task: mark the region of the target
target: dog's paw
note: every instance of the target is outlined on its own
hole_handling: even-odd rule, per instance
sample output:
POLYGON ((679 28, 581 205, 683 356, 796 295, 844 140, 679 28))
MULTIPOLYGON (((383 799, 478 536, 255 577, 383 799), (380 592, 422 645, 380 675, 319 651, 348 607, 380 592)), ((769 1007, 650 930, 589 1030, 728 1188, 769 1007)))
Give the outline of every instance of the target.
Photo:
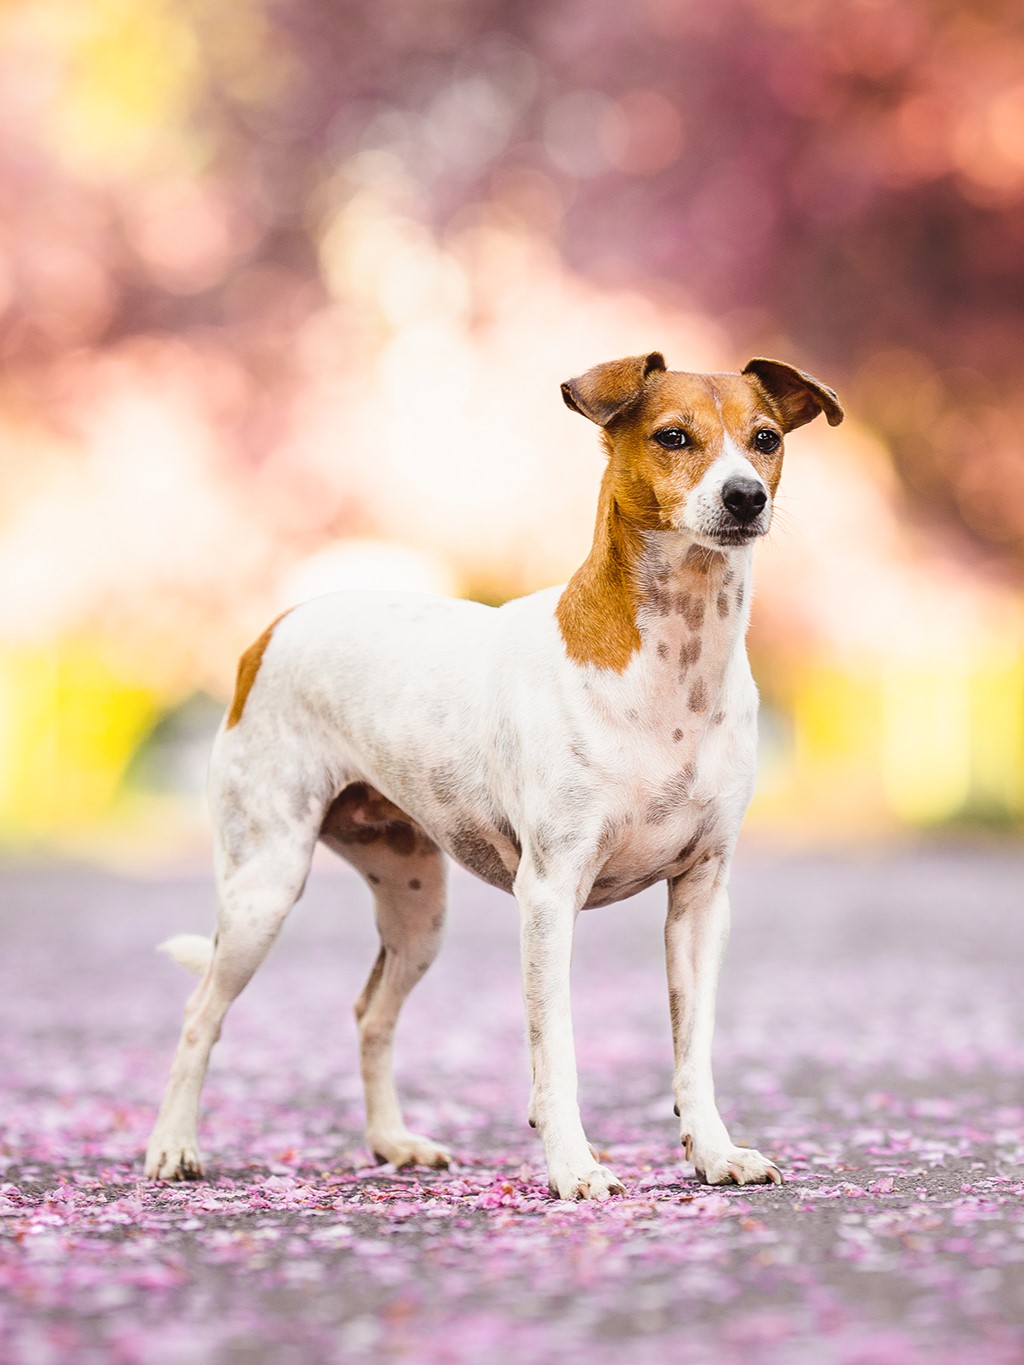
POLYGON ((757 1150, 732 1146, 712 1154, 694 1153, 689 1140, 684 1137, 683 1141, 688 1159, 693 1159, 698 1177, 710 1185, 717 1185, 733 1183, 740 1185, 763 1183, 783 1184, 783 1176, 777 1165, 757 1150))
POLYGON ((452 1159, 447 1149, 428 1138, 403 1129, 393 1133, 367 1133, 367 1143, 372 1153, 380 1162, 392 1164, 396 1167, 419 1166, 446 1168, 450 1166, 452 1159))
POLYGON ((148 1147, 145 1162, 145 1173, 148 1178, 163 1181, 198 1180, 203 1176, 202 1165, 196 1145, 186 1140, 176 1140, 164 1141, 154 1136, 148 1147))
POLYGON ((606 1199, 612 1195, 622 1195, 626 1193, 625 1188, 615 1175, 608 1168, 598 1164, 581 1173, 566 1171, 550 1175, 549 1190, 553 1197, 561 1199, 576 1200, 594 1199, 599 1200, 606 1199))

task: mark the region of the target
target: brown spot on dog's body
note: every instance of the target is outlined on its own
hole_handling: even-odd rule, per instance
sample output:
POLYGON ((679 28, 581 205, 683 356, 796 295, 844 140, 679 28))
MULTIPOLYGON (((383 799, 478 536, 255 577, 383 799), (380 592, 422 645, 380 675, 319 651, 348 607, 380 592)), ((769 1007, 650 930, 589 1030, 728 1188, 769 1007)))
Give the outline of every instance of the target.
POLYGON ((700 712, 707 709, 708 701, 706 684, 702 678, 698 678, 691 687, 688 699, 689 709, 694 712, 700 712))
POLYGON ((457 772, 453 768, 435 767, 428 773, 428 782, 434 798, 442 805, 447 806, 453 804, 458 797, 460 784, 457 772))
POLYGON ((672 735, 673 741, 677 743, 681 741, 684 737, 684 731, 680 728, 674 728, 672 735))
POLYGON ((321 825, 320 837, 325 843, 341 846, 365 846, 381 842, 389 851, 406 858, 417 852, 435 851, 436 847, 415 821, 368 783, 360 782, 348 785, 328 806, 321 825))
POLYGON ((674 883, 689 875, 700 860, 700 852, 702 844, 713 828, 714 815, 704 815, 694 832, 676 854, 672 866, 676 869, 672 874, 669 882, 674 883))
POLYGON ((389 849, 402 856, 409 856, 413 854, 416 848, 417 839, 415 828, 409 823, 397 822, 390 822, 384 826, 384 841, 389 849))
POLYGON ((664 823, 680 806, 688 797, 693 778, 693 767, 688 764, 681 772, 668 781, 648 808, 645 822, 649 825, 658 825, 664 823))
MULTIPOLYGON (((597 844, 597 857, 602 857, 608 853, 618 839, 621 829, 620 822, 609 815, 603 822, 597 844)), ((624 823, 628 825, 632 822, 627 817, 624 823)))
POLYGON ((692 630, 697 631, 702 627, 705 619, 706 606, 703 598, 694 597, 688 604, 682 614, 686 622, 692 630))
POLYGON ((717 609, 719 617, 723 619, 729 615, 730 606, 728 594, 724 591, 720 591, 717 597, 717 609))
POLYGON ((325 813, 322 830, 343 839, 347 835, 368 827, 379 826, 396 819, 407 819, 402 811, 368 783, 358 782, 346 786, 330 804, 325 813))
POLYGON ((685 672, 691 665, 697 662, 701 655, 702 649, 702 640, 700 635, 695 634, 681 645, 679 655, 679 667, 681 672, 685 672))
POLYGON ((522 853, 521 843, 511 823, 502 816, 495 816, 494 819, 496 832, 500 838, 506 841, 514 851, 515 859, 520 858, 522 853))
POLYGON ((232 729, 241 719, 247 699, 260 668, 264 654, 276 626, 287 612, 278 616, 249 648, 240 657, 237 670, 235 689, 226 721, 226 729, 232 729))
POLYGON ((514 878, 501 859, 496 848, 480 829, 468 826, 453 833, 448 839, 454 857, 464 866, 490 884, 511 892, 514 878))
POLYGON ((409 889, 414 890, 420 890, 422 885, 421 881, 417 878, 413 878, 409 880, 408 885, 409 889))
POLYGON ((657 654, 659 658, 663 660, 668 658, 670 652, 668 643, 664 641, 660 641, 657 646, 657 654))
POLYGON ((581 767, 588 768, 592 766, 592 761, 589 753, 582 739, 575 739, 570 744, 570 752, 572 757, 581 767))

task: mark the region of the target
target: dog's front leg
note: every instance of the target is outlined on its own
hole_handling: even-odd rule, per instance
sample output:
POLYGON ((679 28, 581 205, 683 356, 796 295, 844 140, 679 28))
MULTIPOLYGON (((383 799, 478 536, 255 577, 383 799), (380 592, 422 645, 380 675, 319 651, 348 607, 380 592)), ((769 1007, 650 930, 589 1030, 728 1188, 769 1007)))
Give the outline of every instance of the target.
POLYGON ((624 1193, 624 1188, 610 1170, 599 1164, 583 1130, 577 1100, 577 1078, 570 1003, 570 964, 573 930, 578 907, 553 881, 539 878, 528 866, 517 877, 515 892, 521 915, 521 955, 526 1019, 532 1071, 530 1123, 538 1129, 543 1140, 552 1195, 567 1199, 604 1198, 613 1193, 624 1193))
POLYGON ((724 867, 707 864, 696 872, 669 881, 669 908, 665 934, 670 1004, 675 1059, 674 1092, 682 1142, 699 1175, 711 1184, 772 1182, 783 1183, 777 1165, 756 1150, 734 1146, 716 1105, 712 1069, 711 1051, 717 979, 729 928, 730 911, 724 867))

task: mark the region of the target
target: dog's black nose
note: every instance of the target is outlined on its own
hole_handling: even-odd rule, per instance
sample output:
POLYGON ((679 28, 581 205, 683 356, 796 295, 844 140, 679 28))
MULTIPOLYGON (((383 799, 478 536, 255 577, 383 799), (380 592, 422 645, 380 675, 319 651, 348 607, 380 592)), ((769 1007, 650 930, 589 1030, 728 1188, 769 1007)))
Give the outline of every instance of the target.
POLYGON ((763 509, 767 501, 767 494, 763 485, 755 479, 738 477, 729 480, 722 486, 722 502, 739 524, 745 525, 753 521, 763 509))

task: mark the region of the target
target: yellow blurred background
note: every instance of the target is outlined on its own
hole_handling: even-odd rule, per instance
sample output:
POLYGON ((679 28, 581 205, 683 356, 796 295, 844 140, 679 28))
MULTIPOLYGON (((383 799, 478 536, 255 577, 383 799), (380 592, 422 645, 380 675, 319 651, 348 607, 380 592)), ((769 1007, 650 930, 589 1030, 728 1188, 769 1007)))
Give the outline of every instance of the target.
POLYGON ((656 348, 678 369, 737 369, 754 353, 796 362, 840 390, 849 418, 837 432, 817 423, 791 437, 775 529, 759 553, 751 648, 764 702, 762 776, 750 826, 786 841, 872 840, 910 830, 968 827, 1019 834, 1024 820, 1024 328, 1024 38, 1011 6, 881 0, 733 0, 715 8, 674 0, 548 4, 496 0, 280 1, 9 0, 0 10, 0 588, 0 840, 7 849, 166 858, 201 847, 204 758, 241 651, 284 606, 341 585, 404 586, 501 600, 568 577, 588 548, 602 463, 594 431, 562 407, 558 384, 600 360, 656 348))

